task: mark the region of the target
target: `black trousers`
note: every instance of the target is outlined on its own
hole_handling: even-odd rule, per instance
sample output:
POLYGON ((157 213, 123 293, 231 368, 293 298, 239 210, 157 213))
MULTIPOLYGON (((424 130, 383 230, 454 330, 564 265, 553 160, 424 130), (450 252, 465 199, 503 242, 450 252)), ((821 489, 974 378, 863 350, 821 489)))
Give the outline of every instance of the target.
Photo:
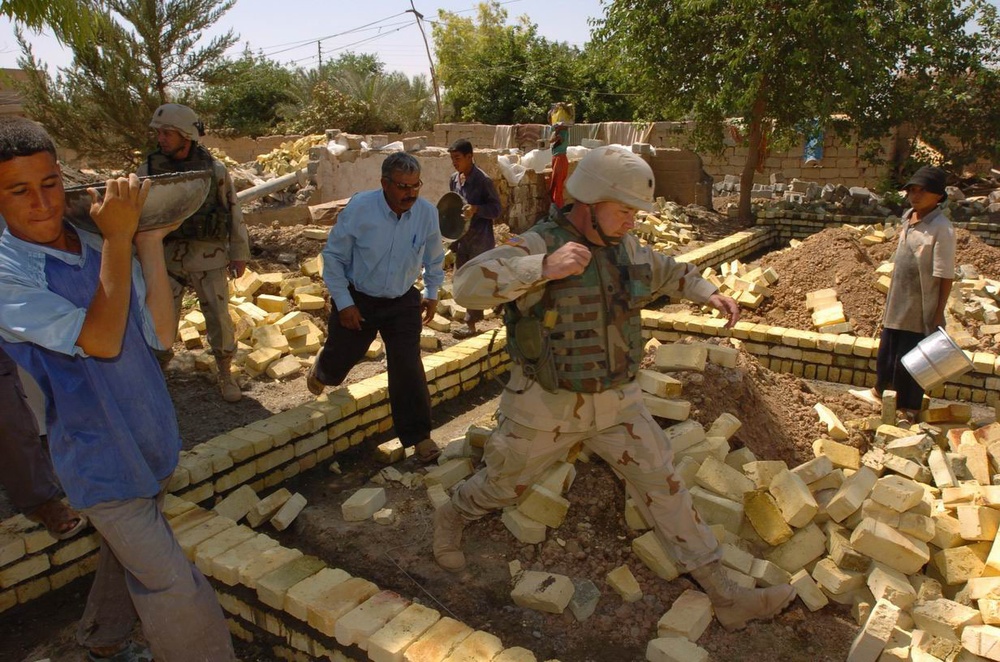
POLYGON ((420 337, 422 326, 419 290, 412 288, 399 298, 378 298, 356 291, 352 286, 350 293, 363 319, 360 332, 340 326, 338 311, 334 310, 329 319, 327 339, 316 360, 316 376, 322 383, 335 386, 342 383, 350 371, 363 358, 378 333, 386 346, 389 400, 396 433, 404 446, 412 446, 430 436, 432 426, 430 397, 420 353, 420 337))
POLYGON ((902 357, 926 337, 925 334, 893 329, 882 329, 877 357, 876 391, 881 395, 885 390, 895 390, 897 394, 897 409, 920 411, 924 391, 901 363, 902 357))

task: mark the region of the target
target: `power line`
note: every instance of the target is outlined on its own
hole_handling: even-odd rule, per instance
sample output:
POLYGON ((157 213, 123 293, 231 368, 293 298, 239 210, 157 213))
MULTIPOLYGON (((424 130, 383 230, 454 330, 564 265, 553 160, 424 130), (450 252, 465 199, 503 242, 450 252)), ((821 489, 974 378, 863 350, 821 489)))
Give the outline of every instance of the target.
POLYGON ((293 42, 289 42, 268 46, 261 47, 261 50, 267 50, 277 48, 283 48, 287 46, 311 44, 316 41, 323 40, 356 32, 364 29, 400 16, 405 15, 404 11, 375 21, 343 32, 321 37, 311 38, 293 42))

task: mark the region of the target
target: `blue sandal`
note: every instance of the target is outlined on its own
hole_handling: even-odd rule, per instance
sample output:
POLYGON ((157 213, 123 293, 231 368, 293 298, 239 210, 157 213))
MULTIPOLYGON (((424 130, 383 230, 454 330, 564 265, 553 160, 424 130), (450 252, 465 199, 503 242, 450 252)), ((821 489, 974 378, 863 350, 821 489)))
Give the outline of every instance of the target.
POLYGON ((96 656, 91 652, 86 653, 88 662, 155 662, 152 654, 148 648, 140 645, 131 640, 123 649, 111 656, 105 657, 100 657, 96 656))

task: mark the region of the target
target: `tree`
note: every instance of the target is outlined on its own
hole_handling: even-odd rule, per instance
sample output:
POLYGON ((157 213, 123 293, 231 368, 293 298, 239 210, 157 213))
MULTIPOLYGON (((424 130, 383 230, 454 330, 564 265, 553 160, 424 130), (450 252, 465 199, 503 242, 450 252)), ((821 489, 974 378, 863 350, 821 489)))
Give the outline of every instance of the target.
POLYGON ((578 75, 580 50, 566 44, 551 42, 537 35, 537 27, 525 17, 520 17, 515 25, 507 25, 507 14, 497 1, 479 4, 477 19, 465 18, 442 10, 432 30, 438 62, 437 67, 438 77, 445 90, 444 101, 452 107, 455 116, 463 120, 498 124, 545 121, 548 108, 555 101, 578 102, 582 86, 578 75))
POLYGON ((805 124, 815 120, 821 129, 831 125, 830 117, 846 113, 849 125, 865 140, 882 136, 913 112, 916 99, 906 93, 904 81, 920 71, 938 80, 946 74, 957 75, 973 67, 979 43, 965 28, 981 2, 929 0, 841 0, 837 2, 780 3, 751 0, 620 0, 608 5, 606 17, 598 23, 594 36, 622 70, 631 72, 634 89, 640 92, 639 110, 658 117, 696 119, 699 146, 721 148, 723 121, 734 117, 744 128, 749 154, 741 176, 740 217, 749 222, 753 173, 765 141, 780 145, 796 140, 805 124))
POLYGON ((94 160, 123 166, 135 164, 150 146, 148 123, 153 111, 164 102, 190 102, 196 87, 220 82, 225 74, 214 65, 237 39, 231 30, 199 47, 204 31, 233 6, 235 0, 107 0, 109 19, 101 24, 93 42, 71 45, 74 57, 69 68, 59 70, 54 79, 36 58, 23 34, 17 34, 22 53, 18 61, 28 78, 21 87, 27 113, 43 124, 58 142, 94 160))
POLYGON ((293 91, 294 74, 280 65, 261 56, 257 57, 247 50, 237 61, 226 61, 217 68, 225 74, 223 81, 207 88, 197 101, 204 122, 215 130, 229 130, 236 134, 256 137, 270 133, 282 120, 282 109, 296 101, 293 91))
POLYGON ((44 26, 52 29, 59 40, 65 43, 83 43, 93 37, 102 18, 103 3, 98 0, 0 0, 0 14, 33 30, 41 30, 44 26))

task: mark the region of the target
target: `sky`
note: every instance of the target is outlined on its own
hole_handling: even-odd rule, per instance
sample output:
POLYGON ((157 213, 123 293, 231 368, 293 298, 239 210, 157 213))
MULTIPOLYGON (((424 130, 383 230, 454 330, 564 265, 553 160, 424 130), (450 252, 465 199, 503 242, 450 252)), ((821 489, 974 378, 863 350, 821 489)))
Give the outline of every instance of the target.
MULTIPOLYGON (((321 48, 324 61, 347 51, 376 54, 390 71, 401 71, 409 76, 429 73, 427 53, 413 14, 405 12, 411 8, 410 0, 285 0, 237 0, 236 4, 206 34, 209 38, 231 29, 241 38, 228 54, 237 58, 248 44, 255 53, 260 52, 279 63, 314 68, 321 48)), ((517 16, 526 15, 538 26, 539 34, 547 39, 582 46, 589 38, 588 18, 604 16, 600 0, 506 0, 500 3, 511 21, 517 16)), ((35 56, 48 66, 50 73, 71 63, 71 53, 48 34, 29 34, 35 56)), ((428 21, 436 19, 439 9, 474 18, 478 0, 414 0, 415 7, 428 21)), ((19 51, 11 22, 0 17, 0 68, 16 68, 19 51)), ((433 53, 432 27, 425 22, 424 28, 433 53)))

